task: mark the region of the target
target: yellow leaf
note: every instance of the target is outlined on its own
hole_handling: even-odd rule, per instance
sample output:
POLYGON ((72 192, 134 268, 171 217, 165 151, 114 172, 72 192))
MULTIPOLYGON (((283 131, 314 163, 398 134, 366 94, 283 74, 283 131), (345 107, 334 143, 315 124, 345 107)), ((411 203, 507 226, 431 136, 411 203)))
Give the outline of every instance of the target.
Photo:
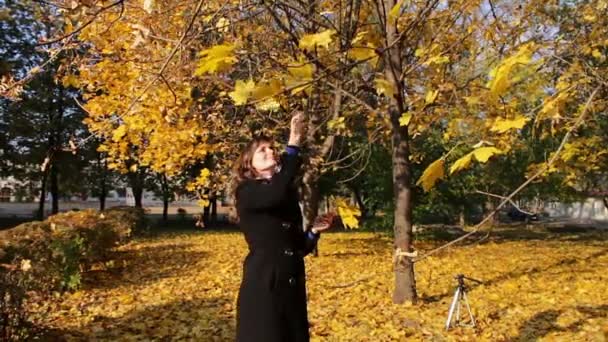
POLYGON ((272 98, 269 98, 265 100, 257 104, 256 103, 256 108, 260 110, 267 111, 275 111, 279 109, 280 109, 280 103, 276 100, 272 98))
POLYGON ((332 41, 332 37, 336 32, 335 30, 326 30, 322 32, 314 34, 309 34, 305 35, 300 39, 299 46, 302 49, 308 51, 314 51, 316 46, 321 46, 327 49, 332 41))
POLYGON ((255 84, 253 80, 250 80, 246 82, 237 79, 234 91, 230 92, 229 95, 234 101, 235 105, 241 105, 245 104, 255 88, 255 84))
POLYGON ((348 53, 349 56, 358 61, 369 60, 370 64, 374 66, 377 65, 378 60, 378 56, 375 51, 375 47, 371 43, 367 43, 367 47, 354 47, 349 50, 348 53))
POLYGON ((437 90, 431 91, 433 90, 429 90, 426 95, 425 99, 425 103, 428 104, 432 104, 436 100, 439 91, 437 90))
POLYGON ((400 126, 404 126, 408 125, 412 117, 412 113, 408 112, 405 113, 404 112, 400 118, 399 117, 399 122, 400 126))
POLYGON ((440 158, 429 165, 425 170, 420 178, 417 182, 416 185, 422 184, 423 189, 428 192, 434 185, 436 181, 444 177, 444 159, 440 158))
POLYGON ((376 78, 375 80, 376 90, 378 95, 383 95, 387 97, 391 97, 395 94, 395 90, 390 82, 384 79, 380 78, 376 78))
POLYGON ((398 19, 400 15, 400 11, 402 6, 404 2, 404 0, 401 0, 397 2, 390 11, 389 14, 389 20, 394 21, 398 19))
POLYGON ((307 63, 294 67, 288 67, 288 70, 291 75, 297 79, 308 80, 312 79, 313 74, 315 70, 315 66, 309 63, 307 63))
POLYGON ((482 163, 486 163, 489 159, 491 157, 496 154, 500 154, 504 153, 500 150, 494 147, 480 147, 471 152, 474 156, 476 160, 482 163))
POLYGON ((70 75, 66 75, 62 80, 62 82, 65 87, 71 87, 78 88, 79 86, 78 78, 74 75, 72 74, 68 74, 70 75))
POLYGON ((200 59, 196 70, 194 74, 196 77, 207 73, 214 73, 224 71, 230 68, 237 60, 232 54, 235 48, 235 44, 224 44, 220 45, 217 45, 199 52, 200 59))
POLYGON ((127 131, 127 127, 125 125, 121 125, 116 129, 115 129, 113 133, 112 140, 116 142, 120 140, 126 135, 127 131))
POLYGON ((449 62, 450 61, 449 57, 441 55, 434 55, 436 56, 432 56, 427 60, 423 63, 423 65, 438 64, 444 64, 449 62))
POLYGON ((255 88, 252 92, 251 97, 257 100, 265 99, 265 98, 274 96, 278 94, 282 91, 283 86, 279 80, 274 79, 269 82, 260 82, 255 88))
POLYGON ((361 216, 361 212, 358 207, 350 205, 344 198, 339 197, 335 199, 338 215, 341 217, 343 225, 347 228, 358 228, 359 224, 358 217, 361 216))
POLYGON ((511 79, 514 69, 520 66, 529 64, 532 58, 534 51, 534 44, 526 44, 519 49, 514 55, 505 59, 488 74, 492 79, 487 84, 492 94, 497 95, 501 95, 507 90, 511 83, 511 79))
POLYGON ((450 168, 450 174, 452 174, 458 171, 469 167, 470 164, 473 156, 472 152, 464 156, 459 159, 455 162, 453 164, 450 168))
POLYGON ((592 56, 597 59, 600 60, 603 58, 603 54, 597 49, 594 49, 592 52, 592 56))
POLYGON ((523 128, 530 119, 524 116, 518 115, 515 119, 511 120, 501 118, 497 118, 491 128, 491 131, 500 133, 504 133, 512 129, 519 129, 523 128))
POLYGON ((138 168, 138 165, 136 164, 134 164, 130 166, 129 170, 132 172, 136 172, 138 168))
POLYGON ((471 97, 464 97, 465 102, 470 106, 477 105, 481 103, 481 101, 479 97, 469 96, 471 97))
POLYGON ((345 118, 343 117, 338 117, 338 118, 330 120, 327 125, 329 126, 327 127, 331 130, 337 129, 337 130, 341 129, 345 129, 345 122, 344 124, 345 118))

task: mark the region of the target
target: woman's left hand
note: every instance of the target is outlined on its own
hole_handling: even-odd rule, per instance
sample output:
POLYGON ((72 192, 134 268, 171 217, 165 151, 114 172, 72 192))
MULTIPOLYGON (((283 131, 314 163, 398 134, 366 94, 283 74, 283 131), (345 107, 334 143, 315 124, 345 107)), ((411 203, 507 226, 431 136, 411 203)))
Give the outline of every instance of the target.
POLYGON ((317 217, 317 218, 314 223, 312 229, 313 233, 316 233, 324 231, 332 227, 334 221, 336 217, 336 213, 328 213, 317 217))

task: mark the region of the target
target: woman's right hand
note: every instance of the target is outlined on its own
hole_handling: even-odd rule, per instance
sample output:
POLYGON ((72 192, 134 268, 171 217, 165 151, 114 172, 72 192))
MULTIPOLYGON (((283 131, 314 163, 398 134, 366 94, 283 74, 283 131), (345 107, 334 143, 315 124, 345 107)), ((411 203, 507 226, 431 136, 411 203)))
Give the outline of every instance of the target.
POLYGON ((305 121, 304 123, 304 114, 298 110, 294 114, 291 120, 291 124, 290 135, 288 145, 299 146, 303 135, 305 121))

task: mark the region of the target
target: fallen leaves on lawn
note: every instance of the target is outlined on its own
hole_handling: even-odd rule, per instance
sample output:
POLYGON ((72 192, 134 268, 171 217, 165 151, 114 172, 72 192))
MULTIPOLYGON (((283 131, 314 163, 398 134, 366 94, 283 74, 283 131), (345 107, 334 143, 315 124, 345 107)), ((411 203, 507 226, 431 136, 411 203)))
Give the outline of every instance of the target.
MULTIPOLYGON (((363 232, 325 233, 320 243, 320 258, 307 257, 309 305, 312 341, 406 341, 417 340, 458 341, 526 341, 531 340, 606 341, 608 332, 608 248, 605 236, 595 240, 569 236, 530 240, 505 239, 451 248, 415 265, 419 303, 414 305, 393 305, 392 243, 389 238, 363 232), (470 283, 469 300, 478 325, 477 329, 458 328, 445 332, 444 325, 456 282, 453 277, 459 273, 484 281, 481 285, 470 283), (331 287, 374 274, 369 280, 344 288, 331 287)), ((38 303, 31 308, 37 313, 38 323, 52 329, 57 336, 69 340, 182 340, 225 341, 234 339, 236 299, 246 245, 240 233, 196 232, 198 233, 168 235, 135 241, 120 248, 114 268, 88 272, 84 278, 84 289, 52 301, 38 303)), ((418 249, 433 247, 419 243, 418 249)))

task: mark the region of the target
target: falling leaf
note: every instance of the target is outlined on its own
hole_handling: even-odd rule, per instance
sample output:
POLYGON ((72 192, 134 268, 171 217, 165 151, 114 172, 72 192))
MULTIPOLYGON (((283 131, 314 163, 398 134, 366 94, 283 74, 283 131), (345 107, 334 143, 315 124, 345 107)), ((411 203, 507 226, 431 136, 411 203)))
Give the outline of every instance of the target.
POLYGON ((491 93, 497 96, 503 94, 510 86, 514 70, 519 67, 525 66, 531 62, 533 53, 535 52, 535 46, 532 44, 526 44, 518 49, 518 51, 512 56, 505 59, 488 74, 492 78, 487 84, 491 93))
POLYGON ((250 79, 249 81, 245 82, 241 80, 237 80, 234 91, 230 92, 229 95, 233 100, 236 105, 242 105, 246 103, 248 99, 251 95, 255 88, 255 84, 253 80, 250 79))
POLYGON ((401 117, 399 118, 399 122, 400 126, 405 126, 409 125, 410 121, 412 117, 412 113, 410 112, 405 112, 407 113, 403 113, 401 117))
POLYGON ((425 98, 425 102, 426 104, 430 104, 434 103, 438 95, 439 91, 437 90, 431 91, 433 90, 429 90, 426 95, 425 98))
POLYGON ((440 158, 429 165, 425 170, 422 175, 417 182, 416 185, 422 184, 423 189, 428 192, 434 185, 438 180, 444 178, 444 159, 440 158))
POLYGON ((494 147, 481 147, 476 149, 472 152, 476 160, 482 163, 486 163, 490 157, 491 157, 496 154, 501 154, 504 152, 494 147))
POLYGON ((383 95, 390 98, 391 97, 395 94, 395 90, 391 83, 387 80, 381 78, 377 78, 375 79, 376 91, 378 95, 383 95))
POLYGON ((308 34, 303 36, 300 40, 299 45, 300 49, 308 51, 314 51, 316 46, 323 47, 327 49, 332 41, 332 37, 337 31, 330 29, 319 33, 313 34, 308 34))
POLYGON ((450 168, 450 174, 452 174, 461 170, 464 169, 468 168, 472 160, 473 154, 472 152, 471 152, 462 157, 455 162, 454 162, 450 168))
POLYGON ((343 225, 347 228, 359 228, 359 222, 358 217, 362 216, 359 208, 355 206, 350 205, 345 198, 337 197, 335 201, 338 213, 342 220, 343 225))
POLYGON ((401 9, 405 1, 406 0, 399 0, 391 9, 389 13, 389 20, 394 21, 398 19, 399 18, 401 9))
POLYGON ((510 119, 497 118, 491 128, 491 131, 500 133, 504 133, 512 129, 519 129, 523 128, 530 119, 524 116, 518 115, 515 119, 509 120, 510 119))
POLYGON ((217 45, 199 52, 200 59, 197 68, 194 74, 196 77, 207 73, 214 73, 224 71, 231 67, 237 60, 233 55, 233 51, 235 48, 235 44, 224 44, 220 45, 217 45))

